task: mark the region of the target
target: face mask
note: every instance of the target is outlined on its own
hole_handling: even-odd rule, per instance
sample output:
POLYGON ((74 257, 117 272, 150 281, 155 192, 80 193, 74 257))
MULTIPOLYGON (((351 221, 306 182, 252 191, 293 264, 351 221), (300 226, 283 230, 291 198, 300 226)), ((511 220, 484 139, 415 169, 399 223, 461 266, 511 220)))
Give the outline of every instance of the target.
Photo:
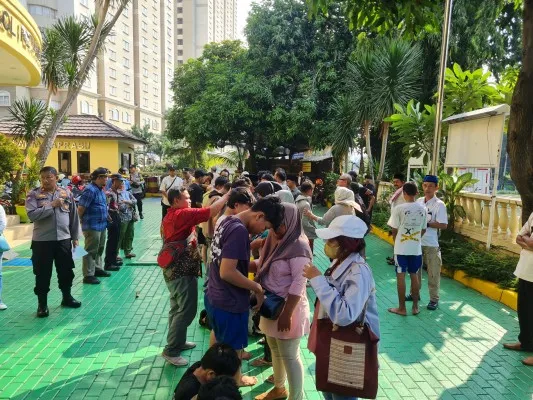
POLYGON ((324 251, 325 255, 331 259, 336 259, 338 254, 339 248, 339 246, 332 246, 327 243, 326 243, 324 247, 324 251))

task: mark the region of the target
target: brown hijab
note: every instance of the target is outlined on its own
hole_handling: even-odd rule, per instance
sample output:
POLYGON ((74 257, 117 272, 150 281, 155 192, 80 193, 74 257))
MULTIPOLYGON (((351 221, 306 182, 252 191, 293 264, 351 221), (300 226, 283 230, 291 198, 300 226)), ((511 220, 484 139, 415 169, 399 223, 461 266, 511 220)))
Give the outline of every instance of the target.
POLYGON ((269 231, 268 235, 262 248, 260 254, 261 263, 258 267, 258 274, 257 278, 259 278, 268 271, 269 267, 274 261, 282 259, 289 259, 299 257, 306 257, 312 260, 312 253, 310 248, 308 239, 303 232, 301 222, 301 218, 297 207, 293 204, 287 203, 283 203, 284 209, 284 214, 283 223, 286 227, 286 232, 284 236, 281 240, 277 239, 273 230, 269 231))

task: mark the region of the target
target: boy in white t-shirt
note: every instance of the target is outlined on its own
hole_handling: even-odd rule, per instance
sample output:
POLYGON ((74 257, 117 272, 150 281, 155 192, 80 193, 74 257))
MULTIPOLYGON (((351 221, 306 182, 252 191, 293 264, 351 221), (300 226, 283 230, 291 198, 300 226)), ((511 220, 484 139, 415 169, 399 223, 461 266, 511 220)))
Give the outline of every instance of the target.
POLYGON ((415 201, 418 190, 416 184, 412 182, 408 182, 403 185, 403 195, 405 203, 393 208, 391 217, 389 221, 389 225, 392 229, 392 234, 395 240, 394 251, 396 265, 397 281, 399 304, 399 308, 389 308, 389 312, 405 316, 407 315, 405 302, 406 302, 405 290, 406 290, 405 274, 409 273, 411 281, 411 290, 413 301, 412 314, 416 316, 419 312, 418 304, 419 300, 419 285, 417 273, 422 266, 422 246, 421 242, 427 226, 427 215, 426 208, 415 201))

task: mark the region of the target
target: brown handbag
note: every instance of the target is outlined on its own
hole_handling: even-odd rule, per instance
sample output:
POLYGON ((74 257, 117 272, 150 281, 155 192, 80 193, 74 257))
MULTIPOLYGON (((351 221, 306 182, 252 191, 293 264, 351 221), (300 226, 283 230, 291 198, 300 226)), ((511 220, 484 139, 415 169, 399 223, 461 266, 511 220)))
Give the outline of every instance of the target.
POLYGON ((342 395, 370 399, 375 399, 378 391, 378 338, 365 321, 368 301, 365 305, 362 314, 361 322, 356 322, 344 327, 336 326, 329 318, 317 319, 320 303, 317 299, 312 329, 316 335, 316 344, 313 349, 316 356, 316 390, 342 395))

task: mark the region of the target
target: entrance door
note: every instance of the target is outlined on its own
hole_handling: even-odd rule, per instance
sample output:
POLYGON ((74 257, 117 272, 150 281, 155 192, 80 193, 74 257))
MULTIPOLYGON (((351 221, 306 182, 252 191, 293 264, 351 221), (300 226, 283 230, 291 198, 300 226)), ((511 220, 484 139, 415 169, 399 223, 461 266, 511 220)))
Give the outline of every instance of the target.
POLYGON ((78 173, 90 173, 90 152, 82 151, 78 151, 77 153, 78 169, 78 173))
POLYGON ((121 156, 121 167, 128 168, 131 164, 131 153, 122 153, 121 156))
POLYGON ((58 164, 59 172, 67 175, 71 175, 72 174, 71 165, 71 151, 58 151, 58 164))

